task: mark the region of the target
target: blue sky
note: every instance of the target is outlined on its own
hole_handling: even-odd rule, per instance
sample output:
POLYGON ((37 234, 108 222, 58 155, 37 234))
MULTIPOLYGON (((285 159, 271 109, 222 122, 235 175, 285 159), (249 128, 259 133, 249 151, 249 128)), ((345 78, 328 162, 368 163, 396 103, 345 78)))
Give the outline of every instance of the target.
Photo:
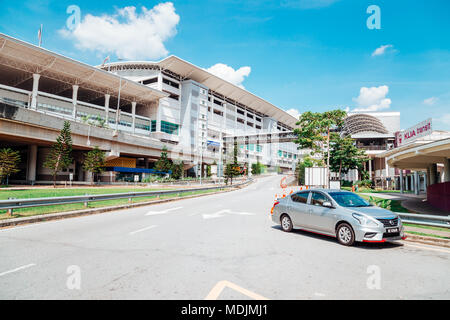
POLYGON ((155 15, 154 21, 145 21, 143 6, 150 10, 165 1, 100 1, 32 0, 20 2, 0 0, 0 32, 37 44, 37 31, 40 24, 44 25, 43 47, 96 66, 109 54, 113 61, 122 55, 141 60, 158 60, 170 54, 174 54, 199 66, 220 72, 227 72, 230 80, 289 112, 322 111, 332 108, 367 109, 402 112, 401 123, 403 130, 429 117, 434 117, 434 128, 450 130, 450 18, 450 0, 411 1, 393 0, 292 0, 206 1, 202 0, 172 1, 173 5, 164 5, 155 15), (69 5, 77 5, 81 11, 81 27, 76 33, 66 29, 66 21, 70 15, 65 12, 69 5), (365 12, 370 5, 378 5, 381 11, 381 30, 368 30, 366 23, 370 15, 365 12), (99 32, 107 32, 96 23, 108 21, 116 18, 117 35, 105 44, 106 37, 95 39, 99 32), (120 9, 131 6, 137 9, 130 15, 138 20, 130 21, 125 15, 117 16, 120 9), (148 36, 145 41, 133 41, 133 34, 148 36), (374 55, 376 48, 380 54, 374 55))

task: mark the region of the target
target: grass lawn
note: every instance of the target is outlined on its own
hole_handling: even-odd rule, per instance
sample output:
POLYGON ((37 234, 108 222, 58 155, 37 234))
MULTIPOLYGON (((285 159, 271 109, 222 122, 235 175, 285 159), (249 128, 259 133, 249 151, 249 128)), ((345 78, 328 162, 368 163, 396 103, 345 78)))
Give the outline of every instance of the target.
MULTIPOLYGON (((391 200, 391 211, 395 212, 404 213, 410 213, 410 211, 402 206, 401 205, 401 201, 397 200, 391 200)), ((363 194, 360 193, 359 195, 363 198, 367 200, 369 200, 370 196, 363 194)), ((373 199, 378 200, 382 200, 382 198, 372 197, 373 199)))
MULTIPOLYGON (((111 189, 99 188, 97 189, 54 189, 56 190, 47 189, 20 191, 0 191, 0 200, 8 199, 10 197, 21 199, 26 198, 55 197, 82 195, 109 194, 133 192, 156 191, 158 189, 132 189, 128 188, 120 189, 111 189)), ((62 212, 81 210, 86 209, 83 203, 79 203, 75 204, 69 204, 19 209, 14 210, 12 217, 8 216, 6 210, 0 210, 0 220, 24 217, 62 212)), ((88 208, 95 208, 124 205, 128 203, 128 199, 120 199, 116 200, 109 200, 105 201, 91 202, 88 204, 88 208)), ((212 193, 217 192, 217 190, 208 190, 206 191, 199 191, 182 193, 181 197, 184 197, 192 195, 212 193)), ((133 203, 145 202, 147 201, 156 200, 155 196, 150 197, 134 198, 133 203)), ((160 199, 166 199, 179 197, 175 194, 161 196, 160 199)))
POLYGON ((122 193, 139 192, 152 191, 169 190, 171 189, 141 188, 97 188, 55 188, 41 189, 11 190, 0 190, 0 200, 6 200, 10 198, 22 199, 37 198, 58 197, 71 196, 86 195, 113 194, 122 193))
POLYGON ((422 236, 432 237, 442 239, 450 240, 450 237, 446 237, 438 235, 425 233, 413 231, 406 231, 406 233, 422 236))

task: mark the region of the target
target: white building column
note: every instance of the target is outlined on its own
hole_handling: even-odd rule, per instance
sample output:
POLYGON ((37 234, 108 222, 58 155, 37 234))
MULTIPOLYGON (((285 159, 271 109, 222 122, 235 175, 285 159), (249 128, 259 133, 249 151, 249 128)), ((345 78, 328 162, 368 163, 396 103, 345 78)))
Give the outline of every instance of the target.
POLYGON ((27 181, 32 183, 33 185, 36 180, 37 164, 37 153, 38 149, 37 145, 30 145, 28 148, 28 153, 27 174, 27 181))
POLYGON ((73 85, 73 93, 72 97, 73 111, 73 118, 76 119, 77 117, 77 99, 79 86, 77 85, 73 85))
POLYGON ((420 191, 420 185, 419 174, 416 170, 414 173, 414 180, 415 184, 414 188, 416 196, 417 195, 419 195, 420 191))
POLYGON ((33 84, 31 100, 31 109, 37 110, 37 100, 39 84, 40 76, 42 75, 38 74, 33 74, 33 84))
POLYGON ((404 182, 403 169, 400 169, 400 191, 402 195, 404 192, 404 182))
POLYGON ((373 159, 369 158, 369 175, 370 179, 374 178, 372 176, 372 160, 373 159))
POLYGON ((450 182, 450 158, 449 160, 448 158, 444 160, 444 171, 443 182, 450 182))
POLYGON ((105 110, 105 123, 108 127, 109 123, 109 108, 110 98, 110 94, 105 94, 105 106, 104 104, 105 110))
POLYGON ((132 103, 132 132, 135 133, 136 117, 136 107, 137 103, 135 101, 133 102, 132 103))

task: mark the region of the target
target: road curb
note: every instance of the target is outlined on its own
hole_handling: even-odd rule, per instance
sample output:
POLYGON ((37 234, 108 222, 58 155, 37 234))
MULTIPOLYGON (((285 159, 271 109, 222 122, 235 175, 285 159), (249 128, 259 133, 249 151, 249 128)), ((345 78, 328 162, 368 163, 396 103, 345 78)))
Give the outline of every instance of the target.
POLYGON ((0 221, 0 229, 11 228, 17 226, 50 221, 79 217, 93 215, 108 212, 152 205, 188 199, 204 197, 206 196, 225 193, 232 192, 244 188, 251 184, 251 182, 245 186, 217 192, 181 197, 152 201, 128 204, 119 206, 90 209, 57 213, 33 216, 32 217, 16 218, 4 221, 0 221))
POLYGON ((410 234, 406 232, 407 236, 406 242, 407 241, 419 243, 437 246, 445 247, 450 248, 450 240, 437 238, 433 237, 424 236, 412 234, 410 234))

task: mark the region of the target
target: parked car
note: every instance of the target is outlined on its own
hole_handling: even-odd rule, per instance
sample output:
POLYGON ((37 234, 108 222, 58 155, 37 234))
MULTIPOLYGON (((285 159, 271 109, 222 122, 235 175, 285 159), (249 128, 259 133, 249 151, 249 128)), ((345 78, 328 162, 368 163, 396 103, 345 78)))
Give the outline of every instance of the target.
POLYGON ((402 222, 398 215, 389 210, 380 208, 372 205, 367 201, 356 194, 348 191, 321 189, 314 189, 295 193, 276 201, 272 210, 272 221, 280 225, 283 231, 290 232, 294 229, 300 229, 311 232, 335 237, 342 245, 351 246, 356 242, 382 242, 405 239, 402 222))

